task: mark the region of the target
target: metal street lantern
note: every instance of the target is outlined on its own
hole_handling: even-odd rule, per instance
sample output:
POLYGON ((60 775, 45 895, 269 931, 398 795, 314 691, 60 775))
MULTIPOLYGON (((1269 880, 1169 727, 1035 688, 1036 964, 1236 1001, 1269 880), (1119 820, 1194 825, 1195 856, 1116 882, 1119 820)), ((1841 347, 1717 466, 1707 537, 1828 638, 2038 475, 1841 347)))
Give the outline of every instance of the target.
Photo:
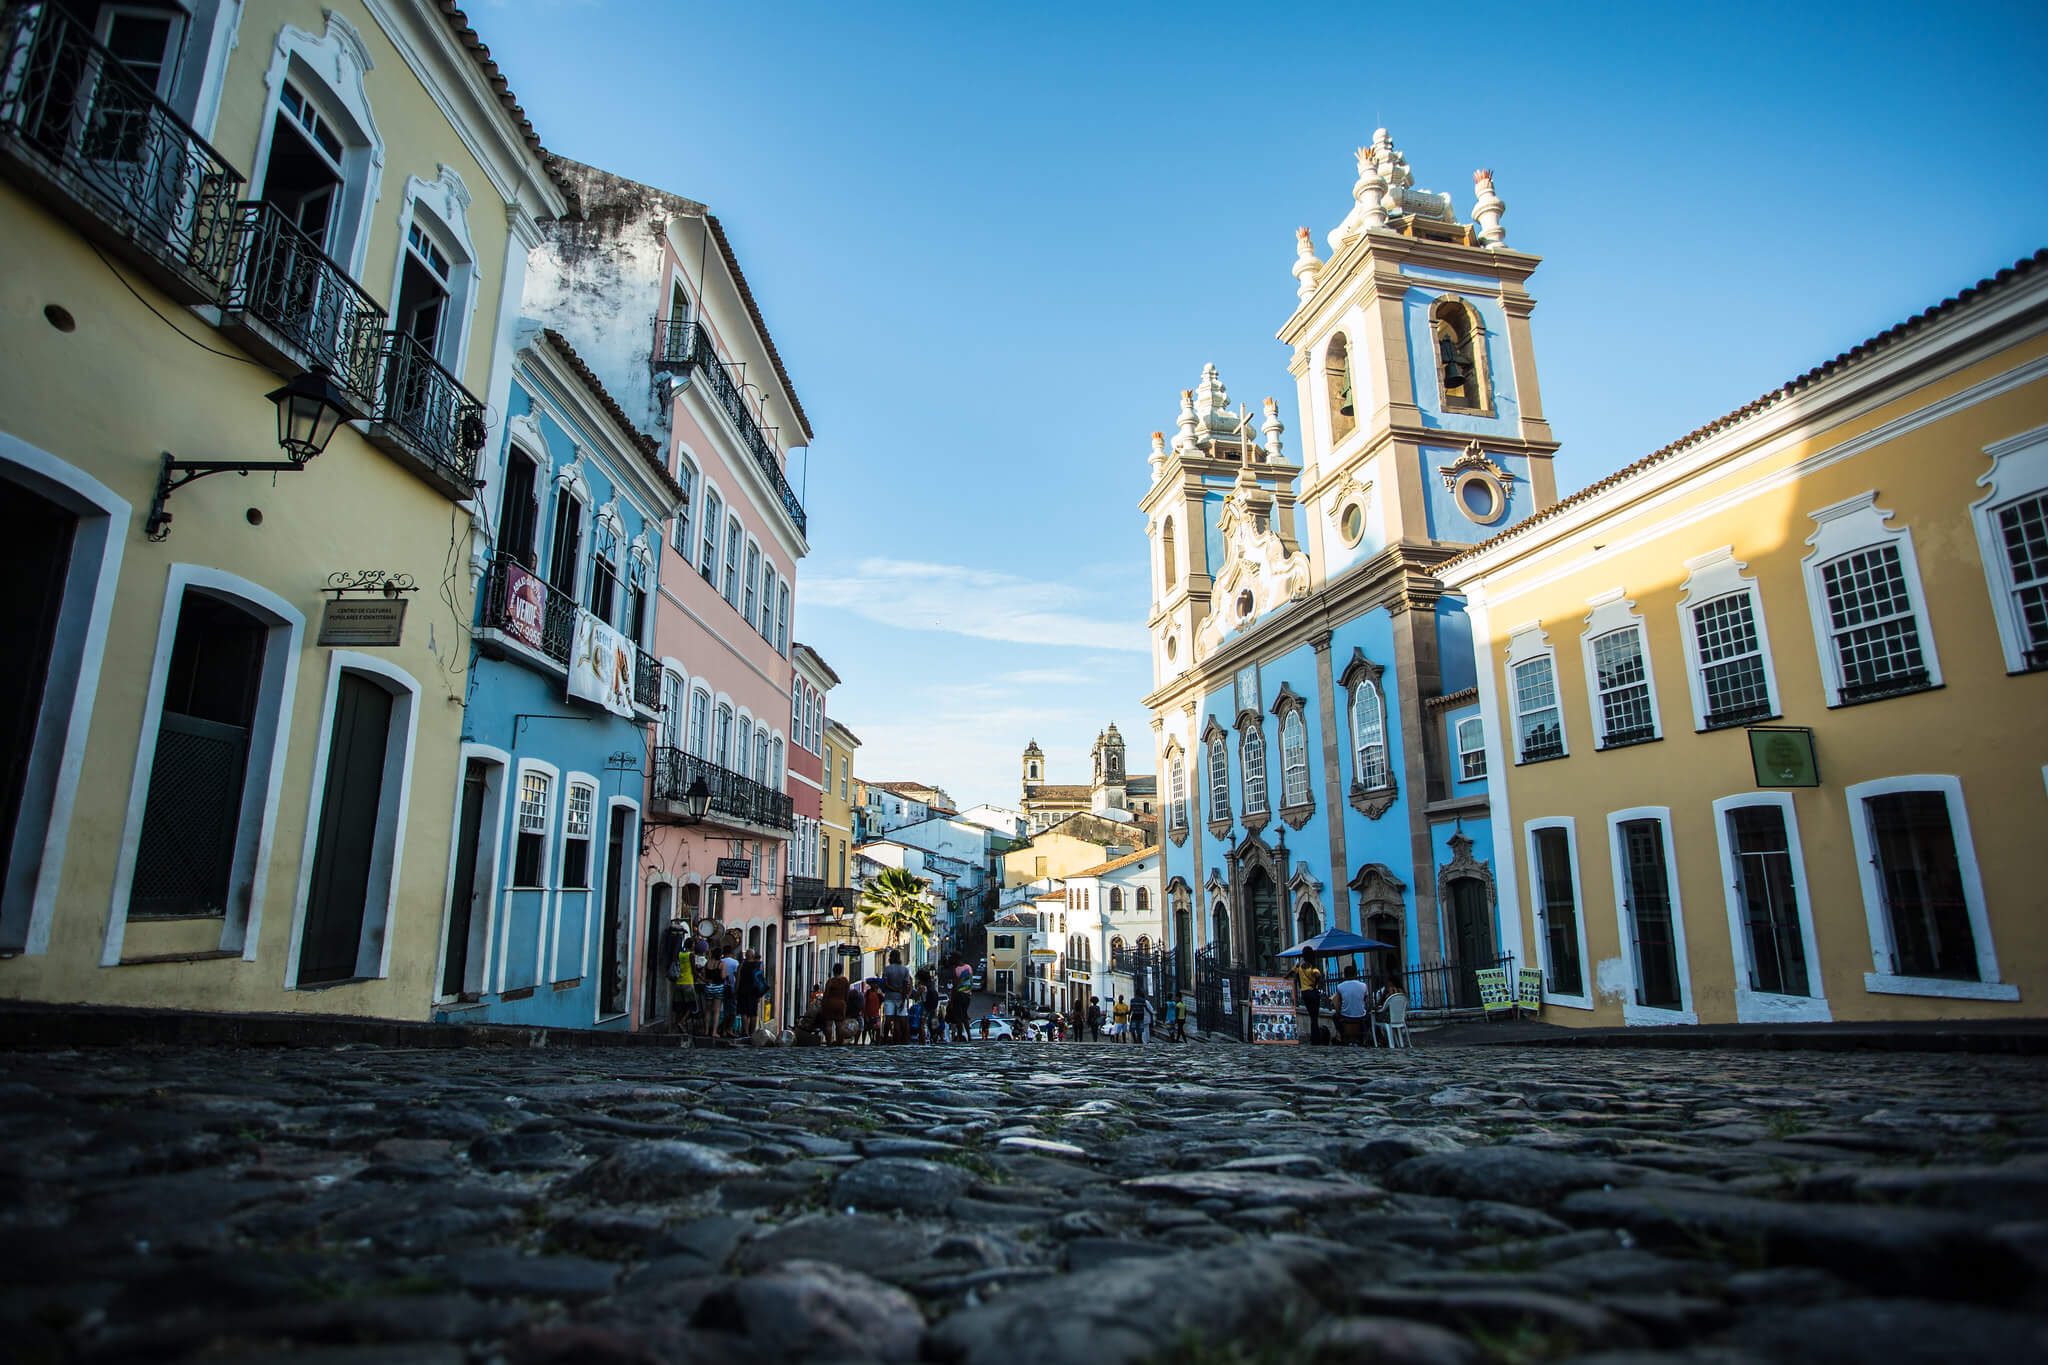
POLYGON ((687 823, 700 823, 707 813, 711 798, 711 793, 701 772, 693 780, 685 794, 685 802, 688 813, 687 823))
POLYGON ((278 444, 296 464, 302 465, 321 453, 349 411, 348 398, 333 382, 326 368, 315 367, 268 394, 278 411, 278 444))

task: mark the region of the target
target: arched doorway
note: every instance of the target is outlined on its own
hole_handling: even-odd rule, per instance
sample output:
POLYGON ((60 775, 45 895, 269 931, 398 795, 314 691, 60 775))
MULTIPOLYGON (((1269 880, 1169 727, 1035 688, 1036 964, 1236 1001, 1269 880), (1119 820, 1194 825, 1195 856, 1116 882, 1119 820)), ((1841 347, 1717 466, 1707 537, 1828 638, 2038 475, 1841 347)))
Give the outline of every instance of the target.
POLYGON ((1246 876, 1245 891, 1249 906, 1251 937, 1250 966, 1264 975, 1277 973, 1282 965, 1278 955, 1283 947, 1279 901, 1276 888, 1271 877, 1263 867, 1253 867, 1246 876))

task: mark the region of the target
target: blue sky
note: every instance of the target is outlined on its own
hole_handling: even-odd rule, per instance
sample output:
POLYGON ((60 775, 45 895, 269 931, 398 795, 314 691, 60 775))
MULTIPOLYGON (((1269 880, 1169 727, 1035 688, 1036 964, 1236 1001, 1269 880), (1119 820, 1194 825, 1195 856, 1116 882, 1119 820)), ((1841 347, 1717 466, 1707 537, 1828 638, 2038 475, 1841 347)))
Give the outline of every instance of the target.
POLYGON ((1179 395, 1214 360, 1236 401, 1277 396, 1297 455, 1293 386, 1275 332, 1294 306, 1293 230, 1309 225, 1318 243, 1348 209, 1355 148, 1387 125, 1423 188, 1449 191, 1469 218, 1473 169, 1493 168, 1511 246, 1546 258, 1530 284, 1542 398, 1559 440, 1559 490, 1576 489, 2048 243, 2039 148, 2048 124, 2048 22, 2029 4, 1628 8, 1123 5, 688 5, 657 0, 472 0, 470 14, 550 148, 710 204, 729 232, 819 439, 790 471, 810 510, 813 553, 798 575, 798 631, 842 676, 831 709, 863 739, 862 776, 937 782, 963 803, 1016 801, 1020 749, 1037 737, 1056 780, 1085 781, 1088 743, 1112 719, 1133 743, 1132 768, 1148 768, 1145 493, 1148 432, 1171 427, 1179 395))

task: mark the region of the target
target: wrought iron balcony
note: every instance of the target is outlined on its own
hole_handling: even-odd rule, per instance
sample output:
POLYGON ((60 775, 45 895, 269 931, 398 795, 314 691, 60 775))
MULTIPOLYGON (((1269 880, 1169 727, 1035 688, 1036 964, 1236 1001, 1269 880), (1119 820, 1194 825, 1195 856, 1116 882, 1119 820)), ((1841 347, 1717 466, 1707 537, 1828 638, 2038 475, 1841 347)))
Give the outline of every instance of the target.
POLYGON ((487 437, 483 405, 412 336, 389 330, 378 339, 376 400, 367 437, 444 493, 459 500, 469 498, 477 486, 477 458, 487 437))
POLYGON ((1748 705, 1719 711, 1710 711, 1704 717, 1702 729, 1711 730, 1739 726, 1754 722, 1772 719, 1775 714, 1767 702, 1756 702, 1748 705))
POLYGON ((635 705, 652 710, 660 710, 661 665, 649 650, 636 647, 633 686, 633 696, 635 705))
POLYGON ((89 238, 116 253, 179 303, 217 302, 230 261, 230 219, 243 177, 84 26, 55 4, 10 3, 0 15, 0 168, 39 196, 89 238))
POLYGON ((577 604, 572 597, 551 587, 540 576, 509 555, 500 554, 492 561, 478 603, 478 628, 516 642, 545 656, 566 670, 571 653, 577 604), (511 590, 516 578, 521 591, 511 590))
POLYGON ((1600 747, 1603 750, 1625 747, 1652 741, 1658 738, 1653 724, 1643 724, 1637 726, 1607 730, 1600 747))
POLYGON ((655 748, 650 818, 658 822, 675 822, 687 812, 687 793, 700 777, 709 789, 710 800, 704 823, 786 831, 793 827, 792 799, 733 771, 674 747, 655 748))
POLYGON ((277 206, 259 201, 235 205, 232 222, 233 255, 237 263, 228 277, 222 301, 222 330, 266 363, 286 374, 323 366, 336 384, 358 407, 351 417, 364 418, 375 412, 386 311, 277 206))
POLYGON ((655 318, 651 361, 656 369, 700 374, 719 406, 724 410, 767 482, 777 493, 784 509, 800 533, 806 532, 807 518, 804 509, 788 483, 775 448, 762 431, 730 369, 718 357, 708 332, 699 324, 668 318, 655 318))
POLYGON ((1928 669, 1916 668, 1884 675, 1845 681, 1840 690, 1840 700, 1843 705, 1879 700, 1929 689, 1932 685, 1928 669))
POLYGON ((786 879, 784 887, 784 910, 786 915, 803 917, 829 913, 835 909, 850 913, 857 909, 860 893, 854 888, 829 886, 824 879, 792 876, 786 879))
POLYGON ((1521 747, 1520 762, 1526 764, 1565 757, 1560 727, 1550 726, 1532 730, 1525 738, 1521 747))

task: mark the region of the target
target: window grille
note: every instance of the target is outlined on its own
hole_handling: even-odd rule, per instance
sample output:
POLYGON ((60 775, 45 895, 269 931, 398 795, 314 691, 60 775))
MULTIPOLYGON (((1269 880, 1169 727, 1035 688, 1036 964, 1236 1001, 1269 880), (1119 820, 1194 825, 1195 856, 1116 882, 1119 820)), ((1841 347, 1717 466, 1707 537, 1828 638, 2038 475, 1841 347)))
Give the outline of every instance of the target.
POLYGON ((1595 637, 1592 644, 1603 747, 1614 747, 1655 737, 1655 727, 1640 629, 1631 626, 1595 637))
POLYGON ((594 790, 588 786, 576 785, 571 787, 566 815, 566 831, 569 838, 588 839, 592 836, 594 790))
POLYGON ((1705 707, 1704 727, 1710 729, 1768 717, 1772 710, 1751 593, 1744 591, 1713 599, 1694 609, 1693 618, 1705 707))
POLYGON ((1207 758, 1209 782, 1209 809, 1211 818, 1227 817, 1229 810, 1228 777, 1226 748, 1221 735, 1211 736, 1207 744, 1207 758))
POLYGON ((1369 790, 1387 787, 1391 782, 1386 742, 1382 694, 1370 678, 1361 680, 1353 695, 1354 736, 1357 779, 1361 786, 1369 790))
POLYGON ((545 831, 550 780, 545 774, 529 771, 523 775, 519 808, 520 828, 522 832, 540 833, 545 831))
POLYGON ((1249 813, 1264 812, 1267 808, 1266 777, 1262 731, 1255 727, 1243 737, 1241 748, 1245 811, 1249 813))
POLYGON ((1477 780, 1485 777, 1487 772, 1483 721, 1477 716, 1460 720, 1456 728, 1461 780, 1477 780))
POLYGON ((1526 661, 1514 667, 1513 676, 1519 734, 1520 762, 1527 763, 1564 756, 1561 723, 1552 662, 1547 656, 1526 661))
POLYGON ((1895 544, 1880 544, 1855 551, 1820 566, 1828 606, 1831 639, 1840 673, 1842 701, 1852 701, 1926 685, 1928 675, 1921 649, 1919 629, 1895 544))
POLYGON ((1919 790, 1870 797, 1865 803, 1890 931, 1893 972, 1899 975, 1980 980, 1980 970, 1946 795, 1939 791, 1919 790))
POLYGON ((1305 726, 1298 712, 1290 712, 1282 723, 1281 738, 1283 765, 1283 805, 1295 808, 1307 804, 1309 795, 1305 726))

